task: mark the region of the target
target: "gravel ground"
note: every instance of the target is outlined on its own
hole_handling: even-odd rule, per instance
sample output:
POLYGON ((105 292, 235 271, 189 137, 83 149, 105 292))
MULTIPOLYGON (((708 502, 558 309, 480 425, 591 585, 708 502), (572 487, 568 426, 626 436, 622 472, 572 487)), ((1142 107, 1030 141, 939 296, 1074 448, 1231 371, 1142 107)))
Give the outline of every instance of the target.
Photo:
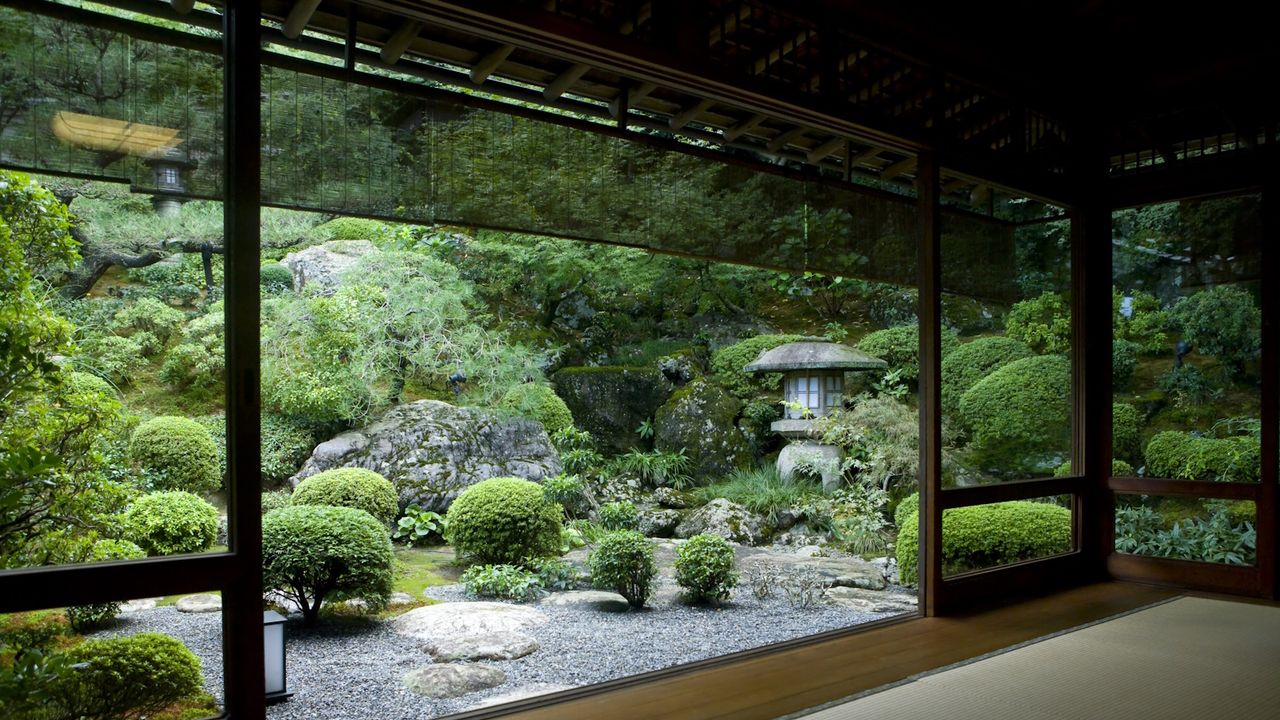
MULTIPOLYGON (((431 700, 401 688, 401 678, 409 671, 432 663, 414 640, 395 634, 389 622, 362 618, 331 619, 319 628, 303 629, 295 616, 287 627, 288 683, 295 697, 268 710, 270 720, 421 720, 469 709, 486 698, 532 684, 586 685, 708 658, 887 617, 827 606, 798 610, 779 597, 758 601, 741 588, 733 601, 718 608, 668 603, 637 612, 615 613, 576 606, 538 606, 552 621, 524 631, 539 640, 542 649, 521 659, 490 663, 506 672, 509 680, 497 688, 450 700, 431 700)), ((168 606, 126 614, 108 635, 158 630, 181 639, 203 660, 208 690, 217 697, 222 697, 221 631, 219 614, 183 614, 168 606)), ((468 600, 458 585, 429 588, 428 595, 449 602, 468 600)))

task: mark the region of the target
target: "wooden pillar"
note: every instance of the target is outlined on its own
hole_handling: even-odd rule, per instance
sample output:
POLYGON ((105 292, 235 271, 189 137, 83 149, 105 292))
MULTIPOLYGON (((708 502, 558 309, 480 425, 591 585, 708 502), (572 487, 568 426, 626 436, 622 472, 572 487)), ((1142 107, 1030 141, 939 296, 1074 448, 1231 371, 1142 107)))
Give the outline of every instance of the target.
POLYGON ((1256 536, 1261 595, 1273 599, 1280 599, 1280 550, 1277 546, 1278 527, 1280 523, 1280 507, 1277 507, 1280 457, 1280 330, 1280 289, 1275 281, 1280 275, 1280 249, 1276 245, 1276 238, 1280 233, 1280 199, 1276 194, 1280 186, 1269 184, 1262 189, 1262 269, 1261 302, 1262 308, 1261 389, 1261 483, 1257 507, 1256 536))
POLYGON ((260 109, 260 0, 233 0, 224 6, 224 189, 226 370, 228 525, 233 573, 223 592, 223 641, 227 716, 236 720, 259 720, 265 717, 265 688, 263 654, 263 619, 261 603, 261 557, 259 385, 259 315, 260 109))
POLYGON ((941 250, 940 173, 935 153, 930 150, 919 153, 917 172, 917 189, 919 333, 919 436, 920 456, 919 571, 920 606, 926 617, 939 613, 939 594, 942 584, 941 541, 941 410, 940 406, 941 356, 941 250))

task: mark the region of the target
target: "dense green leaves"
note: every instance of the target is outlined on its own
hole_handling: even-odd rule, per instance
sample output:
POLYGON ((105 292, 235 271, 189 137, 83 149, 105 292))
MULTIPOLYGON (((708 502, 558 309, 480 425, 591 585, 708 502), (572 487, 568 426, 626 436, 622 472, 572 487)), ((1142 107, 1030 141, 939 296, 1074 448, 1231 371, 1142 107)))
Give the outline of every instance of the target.
POLYGON ((162 416, 142 424, 132 434, 129 446, 131 458, 151 477, 154 488, 164 490, 181 490, 199 493, 216 491, 221 485, 220 465, 217 446, 208 430, 196 421, 181 416, 162 416))
POLYGON ((735 569, 735 557, 733 547, 722 537, 712 534, 700 534, 692 537, 677 548, 674 564, 676 583, 685 590, 690 600, 714 602, 728 598, 738 581, 738 574, 735 569))
POLYGON ((1147 476, 1187 480, 1202 480, 1232 482, 1259 482, 1261 455, 1258 437, 1238 436, 1222 438, 1202 437, 1175 431, 1157 433, 1148 443, 1145 450, 1147 476))
POLYGON ((307 477, 294 489, 290 503, 295 506, 306 505, 336 506, 357 508, 363 510, 384 523, 389 524, 396 519, 399 509, 399 497, 392 483, 378 473, 363 468, 335 468, 307 477))
POLYGON ((1255 358, 1260 350, 1261 312, 1253 298, 1246 290, 1230 285, 1220 285, 1207 290, 1202 290, 1182 299, 1173 309, 1173 315, 1182 328, 1184 338, 1202 354, 1215 356, 1239 369, 1246 361, 1255 358))
POLYGON ((1024 343, 1016 338, 1000 336, 982 337, 960 345, 943 359, 941 366, 942 392, 941 397, 944 412, 953 413, 958 409, 960 397, 975 384, 999 368, 1012 362, 1033 355, 1031 349, 1024 343))
POLYGON ((157 633, 142 633, 131 636, 89 640, 65 652, 68 661, 76 666, 75 671, 66 675, 53 692, 53 707, 57 709, 50 717, 59 719, 104 720, 132 717, 146 717, 202 690, 203 682, 200 660, 177 639, 157 633))
MULTIPOLYGON (((868 334, 859 341, 857 347, 864 352, 887 362, 890 371, 900 371, 902 379, 914 385, 919 375, 919 328, 915 325, 902 325, 868 334)), ((941 354, 945 358, 960 345, 958 337, 954 331, 944 329, 941 334, 941 354)))
MULTIPOLYGON (((1021 501, 948 509, 943 512, 942 529, 942 561, 945 575, 991 567, 1068 551, 1071 547, 1072 530, 1070 510, 1053 504, 1021 501)), ((897 544, 897 559, 902 582, 914 584, 917 580, 918 528, 918 511, 916 507, 902 513, 897 544)))
POLYGON ((758 335, 718 349, 711 355, 710 368, 717 377, 719 383, 736 396, 745 399, 762 393, 779 392, 782 373, 768 373, 761 375, 746 372, 743 368, 748 364, 756 360, 761 353, 787 343, 798 341, 802 337, 798 335, 779 334, 781 335, 758 335))
POLYGON ((962 419, 972 435, 972 447, 985 456, 983 465, 995 471, 1049 473, 1070 447, 1070 427, 1069 416, 1071 389, 1070 361, 1065 357, 1054 354, 1020 359, 1000 368, 976 384, 961 396, 959 407, 962 419))
POLYGON ((511 477, 500 477, 483 481, 466 489, 451 504, 448 511, 446 536, 459 554, 481 564, 515 564, 527 558, 554 555, 560 546, 560 533, 563 511, 559 505, 547 500, 540 485, 527 480, 511 477))
POLYGON ((624 530, 610 533, 600 540, 591 554, 589 561, 593 587, 611 590, 623 596, 633 608, 642 608, 652 594, 652 584, 657 572, 654 550, 645 537, 637 531, 624 530))
POLYGON ((135 500, 122 517, 121 530, 124 536, 152 556, 201 552, 210 548, 217 537, 218 512, 213 506, 196 495, 181 490, 144 495, 135 500))
POLYGON ((523 383, 513 387, 504 394, 498 403, 498 407, 518 415, 536 420, 543 425, 548 435, 573 426, 573 418, 571 412, 562 399, 557 396, 550 386, 542 383, 523 383))

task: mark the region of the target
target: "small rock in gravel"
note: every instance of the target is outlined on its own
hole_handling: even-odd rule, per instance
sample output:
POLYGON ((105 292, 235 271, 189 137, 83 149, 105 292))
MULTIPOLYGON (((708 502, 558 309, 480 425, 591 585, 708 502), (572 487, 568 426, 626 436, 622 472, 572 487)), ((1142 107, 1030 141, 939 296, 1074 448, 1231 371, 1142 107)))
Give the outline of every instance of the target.
POLYGON ((147 598, 143 599, 136 599, 123 602, 119 611, 123 614, 156 608, 157 604, 158 598, 147 598))
POLYGON ((180 612, 189 613, 207 613, 220 612, 222 608, 222 601, 220 595, 206 594, 195 594, 178 599, 175 604, 175 608, 180 612))
POLYGON ((495 695, 471 707, 470 709, 480 709, 500 705, 546 694, 572 689, 574 686, 545 683, 536 683, 519 687, 507 692, 495 695))
POLYGON ((448 663, 428 666, 410 672, 403 677, 403 686, 414 693, 437 699, 452 698, 494 687, 506 681, 506 674, 499 669, 484 665, 457 663, 448 663))
POLYGON ((549 619, 545 613, 531 607, 493 602, 451 602, 414 609, 394 619, 393 626, 400 634, 412 637, 424 642, 432 642, 440 638, 467 635, 475 635, 503 631, 515 631, 546 623, 549 619))
POLYGON ((869 613, 898 613, 915 611, 918 604, 918 597, 905 593, 879 591, 849 587, 831 587, 824 592, 824 601, 829 604, 869 613))
POLYGON ((540 605, 561 606, 570 606, 570 605, 593 608, 599 610, 613 612, 626 612, 629 608, 628 602, 620 594, 604 591, 589 590, 585 591, 567 591, 551 593, 539 601, 540 605))
POLYGON ((476 635, 469 635, 441 638, 425 645, 423 649, 437 662, 473 661, 478 660, 509 660, 526 656, 538 650, 540 645, 534 638, 520 632, 505 631, 476 635))
POLYGON ((390 597, 388 604, 390 606, 394 606, 412 604, 414 600, 413 596, 403 592, 393 592, 390 597))

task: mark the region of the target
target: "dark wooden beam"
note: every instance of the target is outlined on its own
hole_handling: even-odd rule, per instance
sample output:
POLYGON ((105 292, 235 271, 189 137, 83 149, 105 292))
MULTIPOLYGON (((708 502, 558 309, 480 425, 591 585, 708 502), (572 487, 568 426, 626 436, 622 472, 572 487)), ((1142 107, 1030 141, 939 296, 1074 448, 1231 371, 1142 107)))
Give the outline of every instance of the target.
POLYGON ((478 85, 482 83, 503 64, 515 49, 515 45, 507 44, 502 44, 483 56, 470 70, 469 75, 471 82, 478 85))
POLYGON ((919 517, 919 569, 920 607, 926 616, 938 615, 945 609, 942 584, 942 509, 941 486, 942 465, 941 376, 941 244, 942 222, 940 198, 940 167, 932 151, 923 151, 918 157, 917 178, 918 279, 919 377, 918 383, 920 508, 919 517))
POLYGON ((1261 590, 1263 595, 1274 600, 1280 597, 1280 487, 1280 372, 1280 284, 1275 281, 1280 275, 1280 215, 1280 185, 1273 176, 1262 190, 1262 277, 1269 281, 1261 283, 1262 332, 1261 365, 1261 470, 1259 494, 1257 504, 1256 531, 1261 590))

